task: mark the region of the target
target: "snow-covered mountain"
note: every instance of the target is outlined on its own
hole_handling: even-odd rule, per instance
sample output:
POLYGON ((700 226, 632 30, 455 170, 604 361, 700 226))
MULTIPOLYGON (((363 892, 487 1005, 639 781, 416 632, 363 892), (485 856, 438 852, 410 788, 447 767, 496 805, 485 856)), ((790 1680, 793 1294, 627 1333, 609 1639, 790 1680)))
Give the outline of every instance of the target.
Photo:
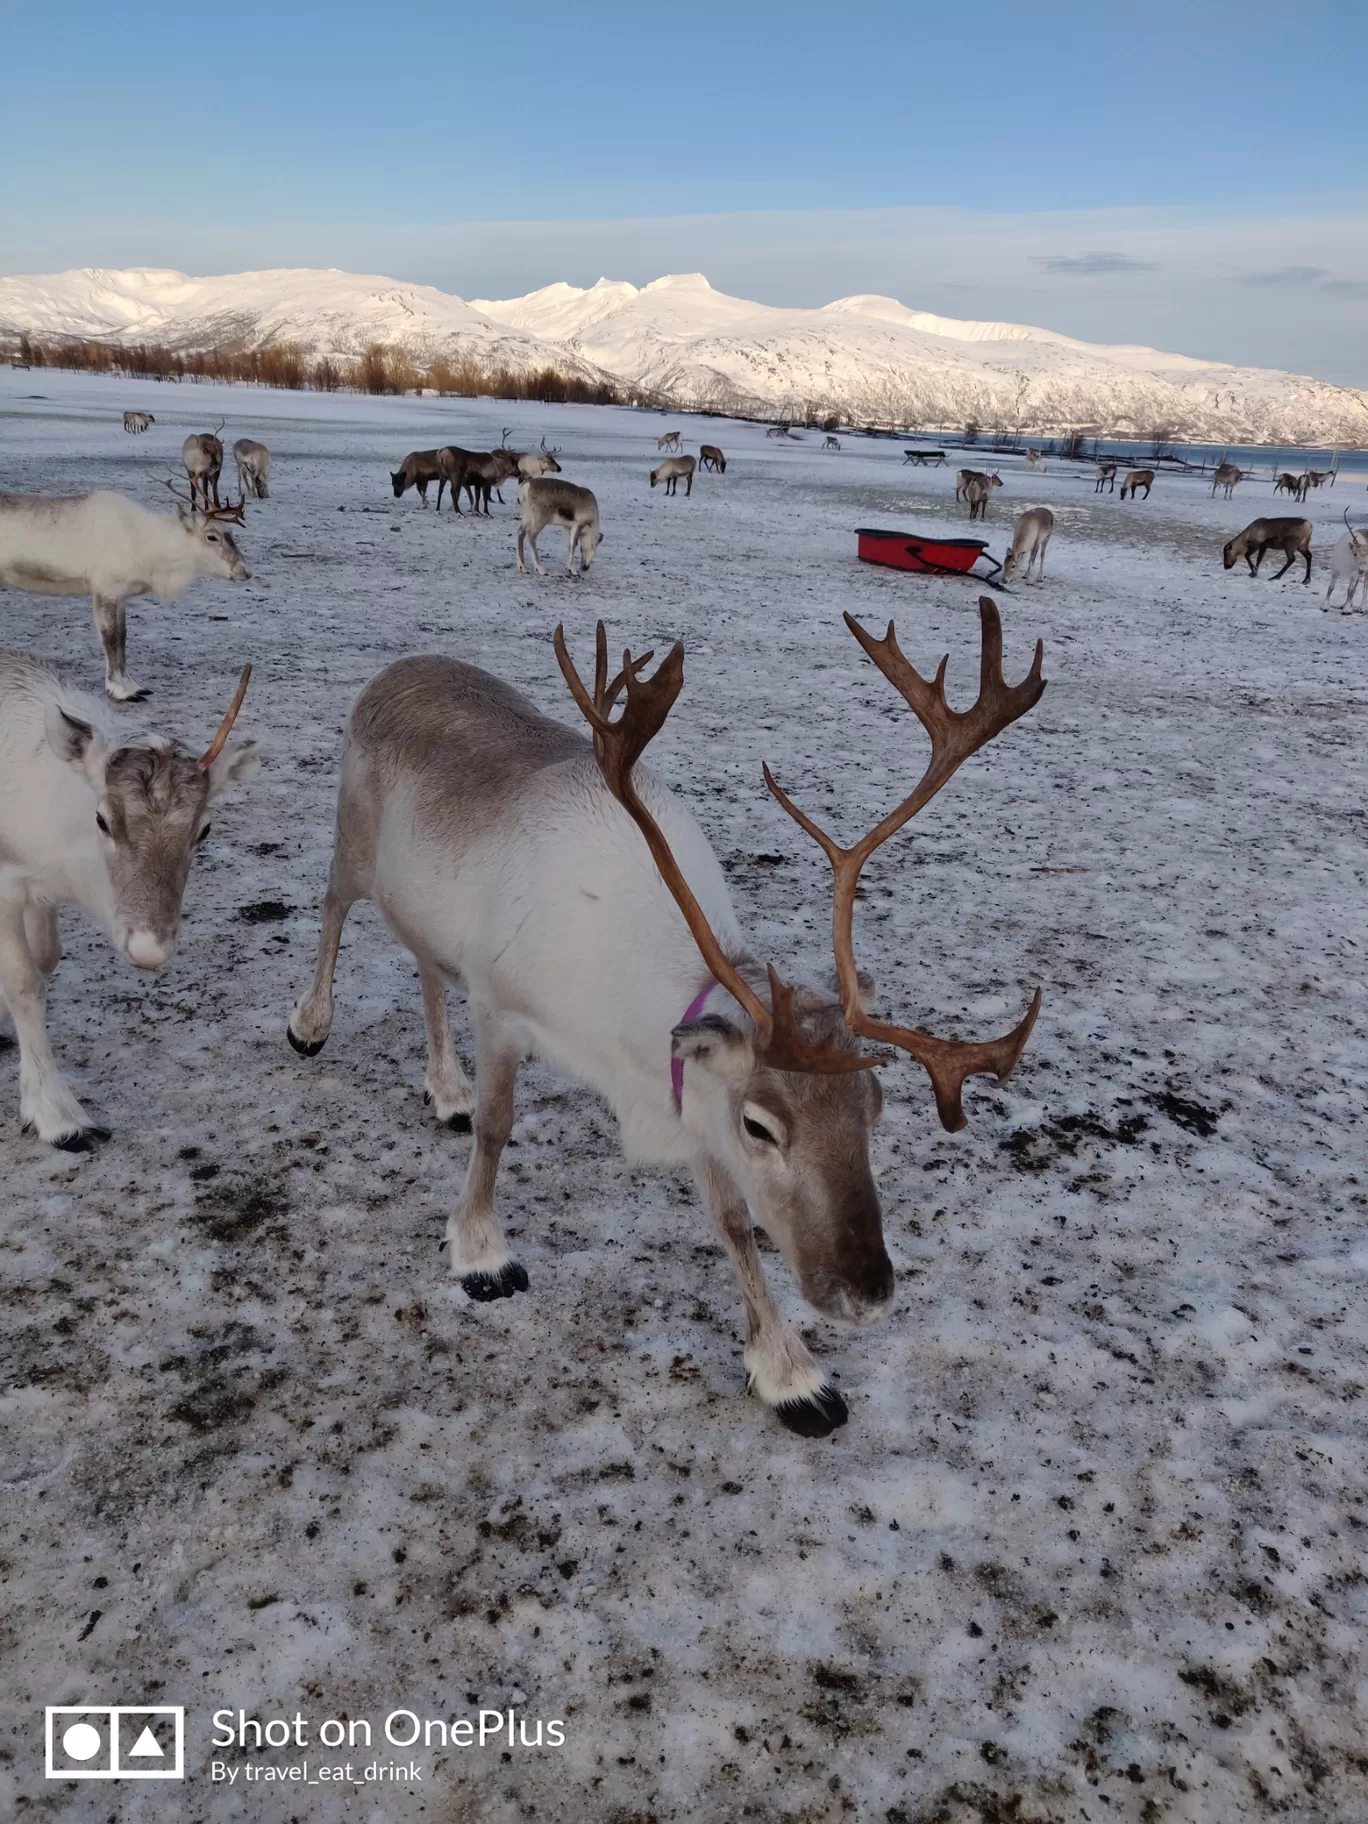
POLYGON ((1093 345, 1033 326, 945 319, 879 296, 848 296, 818 309, 776 308, 726 296, 699 274, 665 276, 644 287, 603 279, 587 290, 559 282, 518 299, 465 301, 435 288, 333 270, 270 271, 201 279, 161 270, 135 269, 0 279, 0 333, 151 343, 184 350, 294 343, 313 353, 350 356, 373 341, 403 347, 422 361, 463 356, 523 372, 546 365, 596 379, 610 375, 689 407, 802 417, 830 413, 858 421, 935 426, 977 421, 983 426, 1054 430, 1072 427, 1196 440, 1362 444, 1368 436, 1368 394, 1298 375, 1224 364, 1137 346, 1093 345))
POLYGON ((521 373, 554 363, 559 369, 597 380, 605 377, 572 351, 550 347, 536 336, 488 319, 455 295, 382 277, 316 269, 275 270, 201 279, 163 269, 86 270, 0 279, 0 335, 25 333, 47 339, 76 338, 165 347, 185 352, 214 348, 256 348, 292 342, 311 355, 355 356, 371 343, 400 346, 422 361, 463 356, 521 373))

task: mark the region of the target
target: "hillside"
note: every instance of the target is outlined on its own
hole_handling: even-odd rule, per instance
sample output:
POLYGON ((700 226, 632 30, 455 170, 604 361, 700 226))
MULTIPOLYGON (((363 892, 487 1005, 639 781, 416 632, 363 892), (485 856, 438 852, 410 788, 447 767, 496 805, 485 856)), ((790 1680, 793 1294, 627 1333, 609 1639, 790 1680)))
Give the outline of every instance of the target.
POLYGON ((863 295, 841 298, 819 309, 777 308, 727 296, 698 274, 665 276, 645 286, 604 279, 586 289, 558 282, 519 299, 466 301, 432 287, 332 270, 270 271, 201 279, 156 269, 90 270, 0 280, 0 334, 145 343, 182 351, 295 343, 310 354, 352 357, 370 342, 401 346, 422 362, 461 356, 523 374, 547 365, 591 381, 610 376, 690 408, 800 418, 831 414, 850 420, 932 428, 975 420, 987 429, 1066 430, 1227 442, 1362 444, 1368 435, 1368 395, 1301 375, 1230 365, 1138 346, 1089 344, 1048 330, 1011 323, 960 321, 910 309, 893 298, 863 295))

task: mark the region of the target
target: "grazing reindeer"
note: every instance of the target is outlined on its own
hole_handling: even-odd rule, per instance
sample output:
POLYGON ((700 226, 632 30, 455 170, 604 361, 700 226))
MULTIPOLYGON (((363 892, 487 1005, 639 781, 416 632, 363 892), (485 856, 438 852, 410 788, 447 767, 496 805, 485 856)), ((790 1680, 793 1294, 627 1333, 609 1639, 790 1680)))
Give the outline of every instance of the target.
POLYGON ((146 593, 163 600, 175 600, 200 576, 245 582, 251 575, 228 526, 242 523, 242 504, 198 512, 183 498, 172 515, 155 514, 114 492, 95 492, 72 497, 0 495, 0 586, 56 596, 90 595, 94 622, 106 658, 106 694, 115 701, 135 701, 148 693, 126 674, 126 603, 146 593))
POLYGON ((666 433, 657 439, 658 450, 671 449, 678 451, 681 447, 681 433, 675 429, 666 433))
POLYGON ((766 438, 778 438, 789 439, 792 435, 791 426, 787 421, 768 427, 765 433, 766 438))
POLYGON ((1289 472, 1282 472, 1275 477, 1274 493, 1284 492, 1300 502, 1304 498, 1308 483, 1308 477, 1295 475, 1289 472))
POLYGON ((700 470, 709 468, 717 472, 725 473, 726 467, 726 459, 719 447, 708 444, 700 445, 699 466, 700 470))
POLYGON ((879 640, 846 615, 851 632, 931 735, 931 758, 917 788, 852 848, 841 849, 764 773, 778 802, 826 852, 833 868, 836 995, 785 980, 746 948, 721 868, 695 818, 639 760, 682 689, 684 648, 678 643, 650 679, 630 653, 611 684, 601 623, 592 696, 575 670, 558 627, 554 647, 568 686, 593 731, 593 746, 490 675, 446 656, 408 657, 377 674, 354 705, 345 736, 333 855, 314 982, 292 1010, 286 1032, 297 1052, 317 1054, 332 1028, 334 969, 347 912, 358 899, 371 899, 417 962, 428 1037, 427 1091, 441 1120, 475 1131, 473 1156, 447 1231, 450 1267, 470 1298, 483 1302, 526 1292, 529 1279, 501 1233, 493 1205, 498 1162, 513 1125, 516 1072, 529 1051, 597 1089, 616 1114, 630 1158, 691 1169, 739 1280, 747 1315, 748 1385, 791 1431, 816 1438, 846 1421, 847 1408, 767 1289, 752 1223, 771 1234, 813 1307, 831 1317, 867 1326, 888 1312, 895 1291, 868 1150, 883 1099, 861 1039, 904 1050, 929 1070, 943 1127, 963 1127, 962 1084, 975 1073, 1007 1078, 1031 1033, 1040 995, 1011 1033, 988 1043, 954 1043, 871 1016, 872 985, 857 967, 851 925, 860 873, 875 850, 920 811, 963 762, 1028 711, 1044 692, 1041 645, 1021 683, 1005 683, 998 609, 983 597, 980 695, 966 712, 949 709, 941 670, 925 679, 901 653, 892 628, 879 640), (452 1048, 444 988, 462 984, 475 1024, 475 1094, 452 1048), (609 714, 625 686, 626 705, 616 721, 609 714))
POLYGON ((250 665, 211 745, 198 757, 167 735, 119 733, 96 701, 67 688, 49 666, 24 654, 0 650, 0 1015, 12 1014, 20 1043, 20 1121, 43 1141, 68 1151, 82 1151, 109 1132, 84 1111, 57 1069, 45 1032, 46 987, 59 959, 58 908, 76 902, 104 927, 114 947, 138 969, 155 970, 169 958, 177 944, 184 893, 194 853, 208 831, 207 807, 230 783, 245 777, 256 764, 256 742, 224 747, 248 686, 250 665))
POLYGON ((1286 561, 1273 580, 1278 580, 1293 564, 1299 555, 1305 560, 1304 584, 1310 582, 1312 523, 1304 518, 1258 518, 1224 545, 1223 552, 1224 568, 1228 570, 1242 558, 1247 560, 1251 576, 1257 576, 1265 552, 1270 549, 1284 552, 1286 561))
POLYGON ((970 521, 986 518, 987 506, 991 490, 1003 485, 1001 477, 994 473, 990 475, 973 474, 965 485, 965 498, 970 508, 970 521))
POLYGON ((838 438, 834 435, 829 434, 825 437, 823 447, 824 451, 832 450, 839 452, 842 446, 838 438))
POLYGON ((1139 488, 1143 487, 1146 499, 1148 499, 1153 483, 1156 478, 1156 472, 1151 470, 1134 470, 1127 473, 1120 491, 1120 499, 1125 500, 1128 495, 1133 501, 1139 488))
POLYGON ((567 574, 574 574, 574 555, 579 550, 580 576, 584 575, 592 565, 598 544, 602 542, 596 497, 587 489, 567 482, 542 478, 519 480, 518 491, 521 516, 517 537, 517 574, 526 574, 524 563, 524 540, 530 543, 536 574, 543 575, 536 540, 549 524, 558 523, 565 532, 567 540, 567 574))
POLYGON ((437 508, 440 512, 441 488, 442 484, 438 450, 415 451, 406 456, 398 471, 390 473, 394 498, 400 499, 409 487, 416 487, 423 507, 427 506, 427 486, 434 480, 439 481, 437 508))
POLYGON ((1037 566, 1037 582, 1043 581, 1045 555, 1055 524, 1053 512, 1047 507, 1034 507, 1019 514, 1015 523, 1012 545, 1004 562, 1002 577, 1003 585, 1010 584, 1025 559, 1023 582, 1030 582, 1032 566, 1037 566))
POLYGON ((236 441, 233 447, 240 495, 244 498, 251 497, 263 500, 268 497, 270 454, 266 446, 251 439, 244 438, 236 441))
POLYGON ((1105 490, 1114 493, 1118 466, 1115 462, 1107 462, 1099 464, 1095 487, 1095 493, 1100 493, 1105 490))
POLYGON ((142 411, 130 410, 123 413, 123 427, 126 433, 133 434, 140 434, 146 432, 155 421, 153 414, 142 411))
POLYGON ((211 490, 215 509, 220 506, 218 486, 224 458, 223 446, 218 435, 224 424, 222 418, 216 432, 187 435, 182 447, 182 459, 190 484, 192 506, 198 497, 205 508, 209 507, 211 490))
POLYGON ((1214 471, 1211 493, 1213 499, 1218 487, 1222 488, 1226 499, 1231 498, 1233 490, 1245 477, 1244 472, 1233 463, 1222 461, 1214 471))
POLYGON ((1324 606, 1329 609, 1334 588, 1341 582, 1346 585, 1346 596, 1341 608, 1347 610, 1353 607, 1356 593, 1361 593, 1365 606, 1368 606, 1368 529, 1359 534, 1350 526, 1347 508, 1344 513, 1345 532, 1336 543, 1330 558, 1330 574, 1324 606))
POLYGON ((682 479, 686 481, 686 496, 691 495, 692 481, 695 468, 695 459, 689 455, 669 458, 650 473, 650 484, 653 490, 659 481, 664 484, 666 495, 676 494, 678 481, 682 479))

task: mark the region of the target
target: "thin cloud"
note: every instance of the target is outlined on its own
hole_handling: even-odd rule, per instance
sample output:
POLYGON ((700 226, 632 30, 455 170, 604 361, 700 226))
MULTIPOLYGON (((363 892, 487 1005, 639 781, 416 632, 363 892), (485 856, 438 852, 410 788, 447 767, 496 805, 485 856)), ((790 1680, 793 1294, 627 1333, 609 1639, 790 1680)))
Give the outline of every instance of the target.
POLYGON ((1151 271, 1160 269, 1158 263, 1137 259, 1127 255, 1098 251, 1092 251, 1080 255, 1068 256, 1032 256, 1035 263, 1047 271, 1078 276, 1098 276, 1121 272, 1151 271))
POLYGON ((1242 275, 1238 283, 1251 287, 1294 288, 1306 286, 1326 277, 1328 269, 1306 265, 1291 265, 1279 269, 1242 275))
POLYGON ((1368 281, 1347 279, 1328 279, 1317 289, 1342 295, 1359 296, 1368 296, 1368 281))

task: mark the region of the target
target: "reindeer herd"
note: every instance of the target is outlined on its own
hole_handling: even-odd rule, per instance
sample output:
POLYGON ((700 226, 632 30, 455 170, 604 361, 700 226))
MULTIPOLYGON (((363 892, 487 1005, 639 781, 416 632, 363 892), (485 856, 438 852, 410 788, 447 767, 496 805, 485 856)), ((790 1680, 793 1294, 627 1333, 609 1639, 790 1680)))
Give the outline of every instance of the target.
MULTIPOLYGON (((767 1287, 752 1222, 761 1221, 816 1310, 860 1326, 889 1311, 894 1284, 869 1154, 883 1099, 868 1042, 910 1055, 928 1071, 943 1126, 963 1127, 963 1084, 974 1074, 1006 1081, 1031 1034, 1041 994, 1002 1038, 961 1044, 874 1015, 874 984, 856 963, 853 917, 863 867, 977 752, 1028 712, 1044 692, 1041 644, 1021 681, 1006 683, 999 610, 980 597, 980 686, 971 709, 949 708, 944 672, 924 676, 899 648, 892 624, 880 639, 847 614, 849 632, 931 738, 930 762, 908 796, 850 848, 839 846, 763 768, 771 794, 832 865, 834 986, 801 982, 748 947, 718 860, 694 815, 641 760, 684 686, 681 644, 648 676, 649 653, 612 667, 600 622, 591 689, 557 627, 555 657, 587 732, 546 714, 496 676, 444 655, 413 655, 383 668, 362 691, 347 719, 316 969, 284 1029, 296 1053, 316 1056, 332 1031, 334 967, 350 907, 372 900, 417 967, 427 1038, 426 1094, 438 1121, 474 1136, 465 1182, 447 1227, 449 1268, 476 1303, 517 1296, 530 1285, 495 1216, 495 1187, 521 1063, 532 1052, 597 1090, 612 1108, 634 1159, 690 1169, 736 1275, 745 1309, 749 1387, 792 1432, 819 1438, 846 1421, 846 1406, 767 1287), (445 995, 465 991, 474 1029, 475 1083, 454 1052, 445 995)), ((215 799, 255 770, 257 742, 231 738, 252 676, 247 666, 208 746, 124 724, 115 711, 147 694, 126 673, 126 603, 142 594, 175 599, 199 576, 245 582, 251 574, 235 540, 249 502, 269 499, 270 452, 247 437, 233 445, 239 500, 221 502, 222 424, 183 442, 188 490, 164 516, 108 491, 67 498, 0 494, 0 587, 90 599, 106 667, 104 703, 69 684, 41 657, 0 650, 0 1016, 11 1015, 19 1042, 20 1122, 47 1144, 77 1152, 109 1134, 65 1083, 45 1035, 46 992, 59 957, 58 908, 82 905, 134 968, 156 970, 174 954, 192 863, 215 799)), ((452 515, 487 516, 503 481, 518 482, 517 571, 550 525, 565 531, 568 571, 589 572, 602 536, 594 493, 561 477, 558 450, 514 451, 413 451, 390 476, 394 498, 450 489, 452 515)), ((1226 568, 1245 558, 1253 575, 1270 548, 1311 565, 1309 521, 1258 520, 1225 546, 1226 568)), ((1055 514, 1037 506, 1018 515, 1002 579, 1042 580, 1055 514)), ((696 469, 727 470, 721 449, 703 444, 697 465, 672 431, 649 481, 690 496, 696 469)), ((1331 575, 1368 596, 1368 538, 1347 527, 1331 575)), ((980 520, 1001 476, 962 470, 955 493, 980 520)), ((1149 493, 1153 471, 1132 471, 1121 494, 1149 493)))

